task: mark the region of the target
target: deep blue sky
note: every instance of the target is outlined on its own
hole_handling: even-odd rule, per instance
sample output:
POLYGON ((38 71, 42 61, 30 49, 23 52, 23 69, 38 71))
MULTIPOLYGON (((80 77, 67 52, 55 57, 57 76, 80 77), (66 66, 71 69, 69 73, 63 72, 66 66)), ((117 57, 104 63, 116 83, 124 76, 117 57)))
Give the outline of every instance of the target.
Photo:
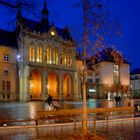
MULTIPOLYGON (((114 18, 118 18, 120 22, 122 34, 121 41, 119 42, 118 43, 116 47, 121 51, 122 51, 123 55, 128 59, 131 64, 131 69, 138 67, 140 68, 140 40, 140 34, 139 36, 140 30, 140 11, 139 13, 140 7, 140 0, 110 0, 109 10, 111 14, 114 18)), ((49 15, 50 23, 53 20, 56 26, 63 27, 66 25, 68 26, 75 27, 79 30, 82 21, 81 18, 81 10, 82 9, 73 7, 73 3, 74 4, 80 1, 80 0, 51 0, 48 4, 48 8, 50 12, 49 15)), ((8 25, 8 24, 10 20, 14 20, 15 15, 15 11, 14 10, 10 11, 7 7, 0 5, 0 28, 3 29, 10 29, 8 25)), ((33 16, 28 14, 24 13, 28 18, 32 18, 35 20, 39 20, 39 18, 33 16)), ((40 4, 40 5, 37 10, 39 15, 42 5, 43 0, 38 0, 40 4)))

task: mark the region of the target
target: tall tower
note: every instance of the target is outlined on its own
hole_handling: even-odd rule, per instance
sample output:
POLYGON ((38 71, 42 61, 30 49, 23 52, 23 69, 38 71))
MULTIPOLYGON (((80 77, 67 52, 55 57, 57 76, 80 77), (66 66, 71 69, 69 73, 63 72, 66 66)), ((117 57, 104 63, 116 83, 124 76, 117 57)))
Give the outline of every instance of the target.
POLYGON ((46 4, 46 0, 44 0, 44 5, 42 11, 42 22, 46 22, 49 26, 48 16, 48 12, 49 14, 46 4))

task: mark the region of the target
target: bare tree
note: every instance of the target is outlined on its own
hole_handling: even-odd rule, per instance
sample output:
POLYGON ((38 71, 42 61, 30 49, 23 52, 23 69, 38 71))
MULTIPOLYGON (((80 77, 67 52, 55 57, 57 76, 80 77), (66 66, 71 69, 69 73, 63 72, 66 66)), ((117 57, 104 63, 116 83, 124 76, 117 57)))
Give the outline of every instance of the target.
MULTIPOLYGON (((86 20, 86 30, 87 34, 86 44, 86 57, 90 57, 92 55, 96 54, 101 50, 106 48, 107 47, 115 48, 116 44, 123 41, 122 35, 121 32, 121 27, 118 19, 114 19, 111 15, 109 9, 109 0, 86 0, 85 9, 86 13, 86 17, 84 19, 84 15, 81 17, 81 22, 79 23, 83 23, 82 21, 85 20, 86 20)), ((85 24, 79 24, 78 26, 72 25, 70 27, 71 31, 74 32, 74 37, 76 38, 77 44, 77 49, 79 49, 82 57, 83 57, 84 53, 83 54, 84 48, 83 43, 84 29, 83 31, 84 25, 85 24)), ((83 6, 83 1, 76 3, 73 5, 76 9, 77 8, 85 10, 82 8, 78 8, 83 6)))
MULTIPOLYGON (((83 72, 83 111, 84 115, 83 124, 83 129, 84 135, 86 135, 87 125, 86 127, 87 119, 86 121, 87 115, 86 117, 87 112, 86 105, 86 58, 97 53, 101 51, 98 50, 104 49, 106 46, 109 47, 109 45, 107 37, 108 36, 113 33, 113 29, 115 29, 111 26, 111 22, 109 19, 109 13, 107 10, 108 2, 110 1, 106 0, 82 0, 81 3, 76 3, 75 6, 77 7, 82 6, 83 14, 83 21, 81 25, 82 29, 82 35, 79 41, 80 47, 82 47, 83 53, 83 55, 82 53, 84 67, 83 72)), ((117 27, 118 26, 114 27, 117 28, 117 27)))
POLYGON ((13 19, 7 23, 9 27, 10 25, 13 29, 14 30, 16 23, 17 19, 17 15, 18 11, 22 11, 20 12, 26 11, 36 17, 40 19, 42 17, 38 15, 37 12, 33 12, 35 11, 39 11, 34 9, 38 9, 38 7, 39 1, 37 0, 29 0, 31 1, 27 0, 0 0, 0 5, 1 5, 5 6, 7 10, 8 10, 12 17, 13 14, 13 19))

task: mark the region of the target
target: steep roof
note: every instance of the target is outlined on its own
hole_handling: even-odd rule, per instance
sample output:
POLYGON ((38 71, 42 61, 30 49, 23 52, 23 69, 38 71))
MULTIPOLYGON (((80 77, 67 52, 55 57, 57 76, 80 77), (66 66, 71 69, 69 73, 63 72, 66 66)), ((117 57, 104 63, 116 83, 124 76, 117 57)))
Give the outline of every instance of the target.
MULTIPOLYGON (((29 19, 22 17, 21 20, 24 28, 28 27, 30 30, 42 33, 47 32, 48 32, 51 27, 50 25, 47 24, 49 23, 41 21, 39 22, 29 19)), ((68 29, 69 28, 64 28, 64 29, 57 27, 55 27, 59 36, 60 36, 65 40, 72 40, 72 38, 68 29)))
POLYGON ((140 68, 138 68, 134 69, 133 71, 131 71, 130 75, 140 74, 140 68))
POLYGON ((16 37, 16 33, 14 32, 9 31, 0 29, 0 45, 3 45, 12 47, 17 49, 17 42, 16 37))
POLYGON ((128 60, 123 57, 122 54, 121 54, 117 51, 112 48, 106 48, 100 51, 96 54, 95 53, 94 59, 95 57, 95 63, 104 62, 102 61, 107 62, 116 62, 117 57, 118 58, 120 62, 121 61, 123 63, 127 63, 128 64, 129 63, 128 60))

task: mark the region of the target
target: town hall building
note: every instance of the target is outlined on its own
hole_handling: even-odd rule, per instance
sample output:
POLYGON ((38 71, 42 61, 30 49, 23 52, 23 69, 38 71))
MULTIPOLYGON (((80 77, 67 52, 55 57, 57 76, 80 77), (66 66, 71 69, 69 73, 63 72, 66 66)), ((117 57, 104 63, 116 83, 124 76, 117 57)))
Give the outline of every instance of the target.
POLYGON ((55 99, 63 100, 68 99, 72 99, 76 100, 81 96, 78 91, 78 82, 76 66, 76 45, 69 32, 67 27, 63 28, 59 28, 54 25, 54 23, 50 24, 48 17, 48 10, 46 4, 46 0, 45 0, 44 5, 42 11, 42 18, 40 22, 33 21, 22 16, 20 9, 18 10, 17 17, 17 23, 15 32, 6 31, 2 30, 0 32, 0 59, 1 63, 0 74, 0 81, 2 84, 0 88, 0 99, 5 101, 12 100, 28 101, 33 100, 45 100, 49 94, 55 99))

